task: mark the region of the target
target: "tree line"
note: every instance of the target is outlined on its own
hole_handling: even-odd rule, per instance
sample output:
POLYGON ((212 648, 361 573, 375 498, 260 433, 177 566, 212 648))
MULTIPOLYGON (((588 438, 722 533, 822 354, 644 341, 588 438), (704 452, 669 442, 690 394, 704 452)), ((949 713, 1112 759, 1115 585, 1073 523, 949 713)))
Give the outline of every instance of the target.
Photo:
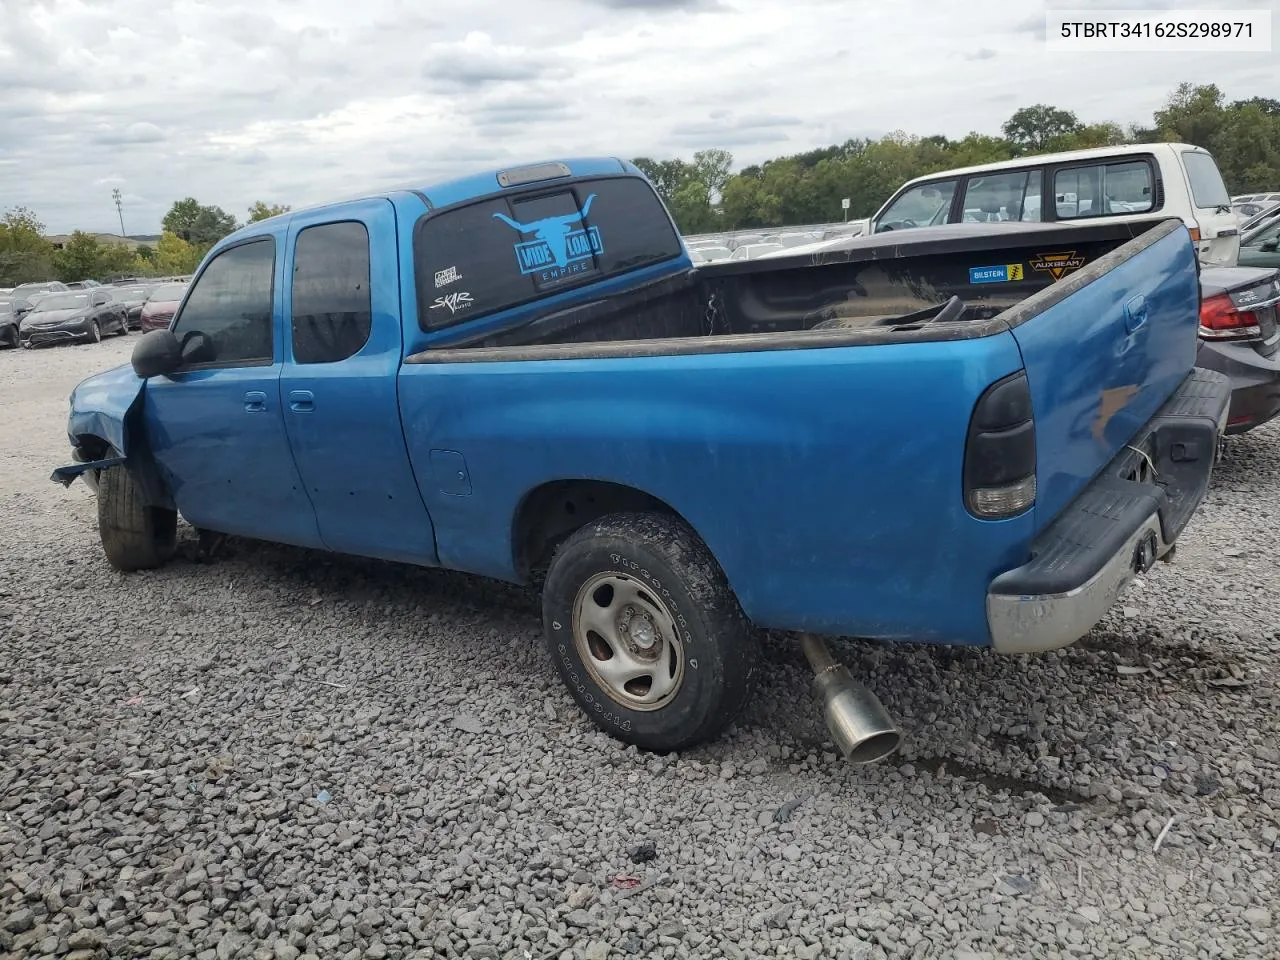
POLYGON ((749 166, 732 175, 733 156, 724 150, 701 150, 689 160, 639 157, 633 161, 649 177, 670 208, 683 234, 830 222, 842 219, 841 199, 850 199, 849 218, 869 217, 907 180, 946 169, 1007 160, 1026 155, 1140 142, 1184 142, 1204 147, 1213 154, 1231 194, 1280 189, 1280 101, 1260 96, 1228 103, 1217 86, 1184 83, 1172 92, 1148 125, 1134 123, 1125 128, 1113 122, 1084 123, 1072 112, 1041 103, 1019 109, 1002 126, 1000 137, 973 131, 961 139, 896 132, 878 139, 857 139, 749 166))
MULTIPOLYGON (((638 157, 633 161, 654 183, 684 234, 835 221, 842 217, 841 200, 850 199, 850 218, 869 217, 905 180, 950 168, 1007 160, 1023 155, 1137 142, 1178 141, 1205 147, 1213 153, 1231 193, 1280 189, 1280 101, 1260 96, 1228 103, 1217 86, 1184 83, 1173 91, 1148 124, 1084 123, 1072 112, 1041 103, 1019 109, 1002 126, 1000 136, 973 132, 961 139, 893 133, 878 139, 858 139, 752 165, 733 174, 733 156, 723 148, 696 151, 691 160, 638 157)), ((175 203, 163 220, 163 233, 156 247, 101 243, 95 235, 76 232, 60 251, 43 238, 44 226, 30 210, 19 208, 0 216, 0 287, 54 277, 65 280, 98 279, 124 274, 167 275, 192 272, 210 247, 239 226, 231 213, 189 197, 175 203)), ((258 201, 249 208, 247 222, 254 222, 291 209, 258 201)))
MULTIPOLYGON (((76 230, 59 249, 45 237, 45 226, 34 212, 24 207, 12 208, 0 217, 0 286, 10 287, 23 283, 57 279, 66 282, 87 279, 104 280, 124 276, 167 276, 193 273, 210 246, 242 225, 218 206, 203 205, 191 197, 176 202, 162 220, 163 232, 155 246, 122 242, 104 242, 97 235, 76 230)), ((290 207, 256 201, 248 210, 247 224, 289 211, 290 207)))

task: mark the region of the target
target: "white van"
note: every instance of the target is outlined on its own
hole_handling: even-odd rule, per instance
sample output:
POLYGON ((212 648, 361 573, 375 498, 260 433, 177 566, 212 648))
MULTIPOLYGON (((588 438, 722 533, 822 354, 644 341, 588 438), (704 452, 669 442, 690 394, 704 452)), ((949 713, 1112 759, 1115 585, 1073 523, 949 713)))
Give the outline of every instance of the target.
POLYGON ((870 220, 868 233, 936 224, 1005 220, 1069 222, 1091 222, 1097 218, 1137 220, 1160 214, 1179 217, 1189 228, 1203 264, 1235 265, 1239 250, 1239 223, 1213 155, 1201 147, 1177 143, 1151 143, 1106 147, 1024 157, 1013 160, 939 172, 906 182, 870 220))

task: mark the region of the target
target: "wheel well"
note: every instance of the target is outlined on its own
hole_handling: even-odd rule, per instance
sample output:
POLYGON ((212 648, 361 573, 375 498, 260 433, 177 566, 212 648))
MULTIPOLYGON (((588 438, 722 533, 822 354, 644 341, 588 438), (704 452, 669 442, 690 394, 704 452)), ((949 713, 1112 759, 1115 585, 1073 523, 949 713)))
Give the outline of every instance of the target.
POLYGON ((104 439, 92 434, 81 434, 76 436, 75 441, 76 447, 87 460, 97 460, 107 458, 111 449, 110 444, 104 439))
POLYGON ((596 519, 617 512, 642 511, 678 516, 678 512, 661 500, 635 488, 610 482, 580 479, 553 481, 536 488, 527 495, 518 510, 514 523, 513 535, 515 569, 522 578, 527 578, 543 569, 560 543, 577 530, 596 519))

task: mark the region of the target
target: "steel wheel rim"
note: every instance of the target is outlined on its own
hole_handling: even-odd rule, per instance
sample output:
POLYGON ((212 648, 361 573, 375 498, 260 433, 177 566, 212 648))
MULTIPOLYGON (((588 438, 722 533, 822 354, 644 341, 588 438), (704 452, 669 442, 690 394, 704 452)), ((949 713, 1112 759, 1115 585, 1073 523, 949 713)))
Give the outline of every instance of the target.
POLYGON ((576 651, 594 681, 616 702, 632 710, 648 713, 669 704, 681 690, 685 669, 685 653, 674 618, 666 603, 641 581, 616 571, 594 575, 579 590, 574 601, 571 627, 576 651))

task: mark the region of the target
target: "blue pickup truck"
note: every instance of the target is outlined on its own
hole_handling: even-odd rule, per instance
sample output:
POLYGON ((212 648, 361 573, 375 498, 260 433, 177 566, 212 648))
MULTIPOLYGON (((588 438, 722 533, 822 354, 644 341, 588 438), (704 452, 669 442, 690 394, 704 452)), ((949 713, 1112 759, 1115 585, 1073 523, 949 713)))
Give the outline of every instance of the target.
POLYGON ((170 326, 139 339, 131 363, 84 380, 69 397, 73 463, 53 473, 65 485, 82 475, 95 491, 106 560, 123 571, 159 566, 174 554, 178 515, 199 530, 540 584, 549 657, 581 707, 606 732, 648 750, 681 749, 718 736, 743 706, 758 675, 761 631, 795 632, 814 668, 840 748, 862 760, 891 751, 898 734, 869 691, 849 688, 821 638, 839 636, 983 646, 1014 655, 1070 645, 1098 622, 1130 578, 1166 558, 1209 484, 1228 408, 1226 378, 1197 368, 1198 266, 1191 235, 1177 219, 1087 226, 1018 224, 939 226, 854 240, 837 252, 695 267, 663 203, 635 166, 613 158, 585 158, 497 171, 295 211, 241 228, 207 254, 170 326))

